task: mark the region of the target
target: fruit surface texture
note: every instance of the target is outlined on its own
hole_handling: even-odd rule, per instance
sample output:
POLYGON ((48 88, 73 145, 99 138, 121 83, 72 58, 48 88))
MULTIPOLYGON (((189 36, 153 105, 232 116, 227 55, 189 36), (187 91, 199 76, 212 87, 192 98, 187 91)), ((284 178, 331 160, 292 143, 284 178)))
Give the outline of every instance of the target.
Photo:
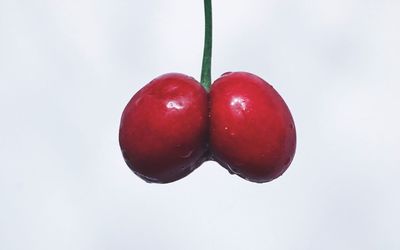
POLYGON ((258 76, 245 72, 225 73, 212 84, 209 95, 210 113, 210 130, 209 138, 212 157, 231 172, 253 182, 268 182, 280 176, 289 166, 294 156, 296 145, 296 134, 294 122, 290 112, 285 102, 274 88, 258 76))
POLYGON ((195 79, 185 75, 176 73, 171 73, 160 76, 152 81, 135 94, 124 109, 121 120, 119 134, 120 146, 125 160, 130 169, 147 182, 168 183, 182 178, 190 173, 202 163, 205 156, 208 130, 208 115, 207 92, 195 79))

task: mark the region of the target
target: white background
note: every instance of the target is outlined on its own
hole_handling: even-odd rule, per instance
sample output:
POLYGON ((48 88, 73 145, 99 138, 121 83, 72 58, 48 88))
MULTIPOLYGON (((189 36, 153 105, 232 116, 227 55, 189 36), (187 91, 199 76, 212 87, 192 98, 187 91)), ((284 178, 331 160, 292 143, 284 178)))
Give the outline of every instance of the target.
POLYGON ((121 112, 132 95, 153 78, 166 72, 180 72, 199 78, 203 43, 203 4, 201 0, 149 0, 145 1, 77 0, 0 0, 0 249, 8 250, 21 249, 37 250, 104 249, 201 249, 348 250, 359 249, 400 250, 400 180, 400 117, 400 62, 400 0, 325 0, 315 1, 245 0, 214 0, 214 39, 213 80, 226 71, 248 71, 259 75, 272 84, 286 100, 295 119, 298 136, 297 154, 290 168, 282 177, 270 183, 259 185, 232 176, 215 163, 207 162, 186 178, 168 185, 147 184, 133 174, 124 163, 118 144, 118 129, 121 112))

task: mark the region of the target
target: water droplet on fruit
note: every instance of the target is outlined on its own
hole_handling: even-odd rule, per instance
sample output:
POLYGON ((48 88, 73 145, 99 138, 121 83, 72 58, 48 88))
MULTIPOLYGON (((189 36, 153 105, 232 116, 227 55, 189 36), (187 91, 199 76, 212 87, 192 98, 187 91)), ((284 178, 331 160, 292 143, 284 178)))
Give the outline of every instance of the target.
POLYGON ((245 111, 246 109, 246 104, 245 100, 240 97, 233 97, 230 103, 231 106, 237 110, 245 111))
POLYGON ((138 106, 140 103, 142 99, 142 97, 140 96, 135 100, 134 105, 138 106))
POLYGON ((235 174, 232 170, 230 166, 227 164, 223 167, 230 173, 228 174, 234 175, 235 174))
POLYGON ((224 73, 220 76, 225 76, 230 74, 233 73, 229 71, 224 73))
POLYGON ((291 161, 291 160, 290 156, 285 162, 285 165, 289 165, 291 161))
POLYGON ((228 127, 224 127, 224 130, 228 130, 228 127))
POLYGON ((173 109, 180 110, 184 108, 185 107, 181 104, 175 101, 169 101, 168 103, 167 101, 166 107, 169 109, 173 109))
POLYGON ((182 155, 181 154, 181 158, 188 158, 193 154, 193 150, 189 150, 189 151, 185 153, 182 155))

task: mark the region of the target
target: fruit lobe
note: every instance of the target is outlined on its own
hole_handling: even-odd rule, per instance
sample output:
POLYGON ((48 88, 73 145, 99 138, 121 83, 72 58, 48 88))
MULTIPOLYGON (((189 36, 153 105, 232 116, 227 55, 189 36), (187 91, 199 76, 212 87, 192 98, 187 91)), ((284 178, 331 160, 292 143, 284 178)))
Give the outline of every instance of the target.
POLYGON ((136 174, 147 182, 166 183, 180 179, 189 174, 203 162, 205 156, 208 127, 208 113, 207 94, 203 87, 194 79, 185 75, 176 73, 171 73, 160 76, 149 83, 133 96, 123 112, 120 125, 119 136, 120 146, 126 163, 136 174))
POLYGON ((289 166, 294 156, 296 145, 296 134, 294 122, 286 104, 274 88, 262 79, 252 74, 244 72, 225 73, 213 83, 209 94, 210 114, 210 131, 209 140, 212 157, 231 172, 253 182, 267 182, 279 177, 289 166))

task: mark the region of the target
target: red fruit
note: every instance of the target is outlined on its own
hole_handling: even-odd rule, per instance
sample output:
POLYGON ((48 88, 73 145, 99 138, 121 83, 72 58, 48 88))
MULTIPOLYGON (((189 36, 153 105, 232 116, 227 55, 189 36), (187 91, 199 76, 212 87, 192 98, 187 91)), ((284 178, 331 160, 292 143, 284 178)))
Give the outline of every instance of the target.
POLYGON ((127 165, 139 176, 148 182, 167 183, 180 179, 187 175, 200 165, 205 158, 208 128, 208 113, 207 94, 203 87, 194 79, 182 74, 172 73, 160 76, 152 81, 135 94, 127 105, 122 115, 119 134, 120 147, 127 165))
POLYGON ((252 74, 243 72, 226 73, 211 85, 209 100, 210 104, 210 145, 212 157, 231 172, 253 182, 267 182, 279 177, 289 166, 295 153, 296 141, 295 125, 288 107, 278 93, 264 80, 252 74))

